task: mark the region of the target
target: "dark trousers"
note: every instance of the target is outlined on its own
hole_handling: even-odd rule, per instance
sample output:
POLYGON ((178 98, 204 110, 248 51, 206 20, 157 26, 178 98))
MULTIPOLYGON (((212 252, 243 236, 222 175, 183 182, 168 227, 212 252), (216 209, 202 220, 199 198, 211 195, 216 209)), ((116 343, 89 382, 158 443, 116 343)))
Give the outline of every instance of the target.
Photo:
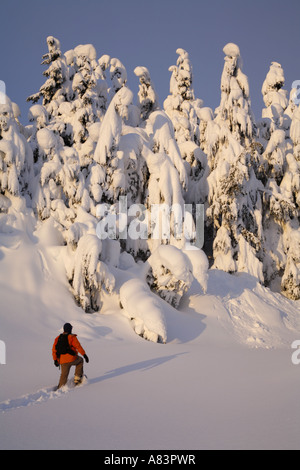
POLYGON ((71 367, 75 365, 75 381, 81 380, 83 376, 83 358, 79 356, 74 360, 74 361, 69 363, 61 364, 61 374, 59 383, 58 388, 60 388, 66 385, 71 367))

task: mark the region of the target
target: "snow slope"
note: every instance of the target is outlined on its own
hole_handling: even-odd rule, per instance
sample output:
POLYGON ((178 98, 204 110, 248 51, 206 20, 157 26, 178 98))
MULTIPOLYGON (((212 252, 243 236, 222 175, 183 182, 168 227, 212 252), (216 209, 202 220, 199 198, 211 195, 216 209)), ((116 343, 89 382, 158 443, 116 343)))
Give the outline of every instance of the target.
MULTIPOLYGON (((118 294, 104 297, 102 314, 86 314, 75 304, 67 282, 62 263, 64 247, 59 246, 51 227, 36 229, 31 214, 16 210, 14 224, 7 221, 5 233, 0 233, 0 339, 6 343, 6 365, 0 365, 0 449, 272 449, 299 449, 300 413, 299 399, 300 367, 293 365, 291 343, 300 337, 300 302, 293 302, 259 285, 255 279, 246 274, 233 275, 210 269, 206 295, 195 280, 177 311, 157 296, 155 305, 163 309, 167 328, 167 344, 149 342, 135 334, 129 319, 121 312, 118 294), (58 381, 58 370, 54 367, 51 355, 52 342, 66 320, 71 322, 91 361, 84 366, 89 382, 78 389, 54 393, 51 389, 58 381)), ((143 266, 114 271, 118 289, 127 281, 138 278, 143 266)))

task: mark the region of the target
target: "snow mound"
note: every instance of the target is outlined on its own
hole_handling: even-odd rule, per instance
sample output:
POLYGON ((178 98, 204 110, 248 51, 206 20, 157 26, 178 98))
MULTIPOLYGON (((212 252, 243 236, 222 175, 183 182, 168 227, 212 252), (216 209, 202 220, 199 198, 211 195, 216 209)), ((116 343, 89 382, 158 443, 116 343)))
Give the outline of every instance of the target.
POLYGON ((123 284, 120 290, 120 303, 123 309, 122 312, 125 316, 131 320, 135 332, 146 339, 156 342, 166 343, 167 339, 167 335, 166 326, 163 309, 159 301, 142 279, 131 279, 123 284))
MULTIPOLYGON (((291 301, 280 294, 267 289, 258 282, 256 278, 245 273, 232 275, 216 270, 210 270, 209 275, 207 294, 213 296, 214 300, 219 299, 220 303, 217 309, 217 316, 219 325, 234 341, 251 348, 276 349, 290 346, 293 336, 299 331, 300 325, 299 309, 300 303, 291 301)), ((213 310, 210 308, 210 315, 213 310)))
POLYGON ((170 245, 161 245, 151 256, 148 261, 151 266, 154 267, 158 264, 164 266, 174 274, 176 278, 184 281, 185 283, 190 285, 192 281, 191 268, 183 252, 175 247, 170 245))
POLYGON ((150 285, 151 289, 158 293, 161 297, 176 308, 178 308, 181 299, 184 293, 187 292, 193 282, 192 267, 188 259, 182 251, 171 245, 161 245, 153 253, 148 260, 151 270, 147 278, 148 284, 150 285))
POLYGON ((193 275, 200 285, 204 293, 208 292, 207 291, 207 287, 209 274, 209 264, 208 259, 206 255, 202 250, 195 248, 189 247, 188 249, 183 250, 183 252, 190 262, 193 275))

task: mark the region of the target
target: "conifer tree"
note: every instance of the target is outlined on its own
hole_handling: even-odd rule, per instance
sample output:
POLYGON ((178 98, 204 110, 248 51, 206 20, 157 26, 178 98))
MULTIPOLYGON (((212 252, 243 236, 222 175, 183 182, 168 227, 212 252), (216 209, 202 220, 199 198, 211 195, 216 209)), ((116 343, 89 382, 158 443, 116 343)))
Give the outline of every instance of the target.
POLYGON ((290 154, 292 143, 289 137, 290 117, 285 113, 288 105, 287 91, 283 89, 285 81, 283 69, 276 61, 272 63, 262 87, 263 98, 266 107, 262 112, 262 120, 259 124, 260 141, 263 147, 263 152, 261 158, 261 168, 260 175, 265 186, 263 209, 264 257, 264 270, 265 282, 268 284, 283 274, 287 260, 287 243, 292 229, 297 211, 293 198, 289 192, 289 183, 288 179, 289 167, 288 161, 294 157, 290 154))
POLYGON ((34 185, 33 160, 32 150, 22 133, 21 134, 19 125, 14 116, 13 104, 7 96, 0 105, 0 194, 6 194, 9 196, 24 196, 30 206, 34 185))
POLYGON ((172 73, 170 81, 170 94, 164 102, 164 109, 171 120, 174 127, 175 138, 179 147, 189 178, 188 190, 184 197, 187 203, 205 203, 207 196, 207 186, 206 182, 207 172, 207 160, 206 156, 200 147, 200 120, 201 108, 203 104, 202 100, 195 98, 193 86, 193 77, 192 66, 189 58, 189 54, 183 49, 179 48, 176 52, 178 55, 177 64, 168 68, 172 73))
POLYGON ((289 115, 285 114, 288 104, 287 91, 282 88, 285 82, 284 73, 281 65, 276 62, 272 62, 268 73, 262 87, 262 91, 264 102, 266 107, 262 112, 262 120, 259 124, 259 128, 260 140, 264 151, 261 162, 263 167, 263 171, 266 176, 264 182, 270 178, 275 179, 279 186, 284 174, 285 162, 285 155, 288 148, 288 144, 290 121, 289 115))
POLYGON ((27 100, 34 103, 38 102, 41 97, 42 99, 42 103, 51 114, 56 114, 59 104, 67 98, 71 92, 68 74, 68 68, 66 59, 61 52, 59 40, 51 36, 47 37, 48 52, 42 57, 43 59, 42 65, 46 65, 50 66, 43 73, 47 78, 46 82, 41 86, 39 92, 30 96, 27 100))
POLYGON ((253 149, 252 143, 256 130, 254 119, 250 104, 248 80, 241 70, 241 60, 239 48, 235 44, 229 43, 224 47, 225 61, 221 82, 221 102, 216 111, 215 126, 209 126, 206 135, 209 151, 208 158, 211 172, 208 178, 209 190, 209 207, 207 213, 208 219, 213 224, 215 235, 213 245, 214 267, 229 272, 244 271, 253 275, 263 282, 262 258, 263 254, 263 239, 261 214, 262 204, 261 195, 263 188, 256 175, 258 164, 258 155, 253 149))
POLYGON ((39 180, 34 199, 34 206, 41 220, 45 220, 51 216, 60 224, 63 230, 67 229, 75 221, 76 215, 76 205, 80 203, 81 206, 88 210, 89 198, 85 186, 84 178, 80 170, 78 155, 75 149, 64 146, 62 140, 53 132, 46 128, 42 128, 37 133, 37 139, 43 163, 40 171, 39 180))
POLYGON ((115 281, 114 277, 109 270, 106 264, 100 260, 101 256, 102 246, 101 240, 95 235, 88 233, 81 237, 76 250, 72 258, 72 263, 68 278, 71 285, 76 302, 81 306, 86 313, 92 313, 98 311, 101 306, 101 293, 102 289, 106 290, 110 294, 113 290, 115 285, 115 281))
POLYGON ((126 87, 121 87, 112 100, 104 118, 101 128, 98 142, 95 151, 94 160, 105 169, 105 177, 102 183, 103 201, 112 204, 117 200, 120 195, 126 195, 129 189, 126 183, 126 170, 127 163, 124 158, 124 154, 119 150, 119 146, 122 132, 123 120, 128 118, 128 106, 132 103, 133 95, 131 91, 126 87))
POLYGON ((293 218, 290 223, 290 230, 286 239, 287 260, 282 280, 281 287, 284 294, 294 300, 298 300, 300 297, 300 226, 300 106, 295 108, 292 118, 290 133, 293 144, 293 154, 289 153, 287 156, 288 169, 281 184, 285 191, 285 196, 289 201, 293 201, 296 210, 293 218))
POLYGON ((151 80, 150 74, 147 68, 139 66, 134 69, 134 74, 138 77, 140 82, 138 96, 138 105, 140 112, 140 117, 142 121, 145 121, 153 111, 160 109, 158 98, 153 84, 151 80))

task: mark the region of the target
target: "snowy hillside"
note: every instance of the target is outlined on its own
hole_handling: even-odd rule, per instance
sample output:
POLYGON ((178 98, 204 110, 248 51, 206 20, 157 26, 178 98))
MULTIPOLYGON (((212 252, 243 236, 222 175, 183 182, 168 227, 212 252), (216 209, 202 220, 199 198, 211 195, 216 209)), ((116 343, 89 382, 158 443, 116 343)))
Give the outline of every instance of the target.
MULTIPOLYGON (((134 333, 129 321, 120 309, 118 295, 104 297, 102 314, 84 314, 76 304, 64 275, 63 252, 66 248, 55 244, 55 233, 42 226, 36 230, 30 214, 15 213, 17 223, 9 235, 1 233, 1 339, 5 341, 7 350, 6 365, 1 365, 0 411, 1 449, 140 449, 299 448, 299 418, 298 393, 300 382, 299 368, 291 362, 291 343, 299 337, 300 304, 264 288, 251 276, 243 274, 233 276, 217 270, 209 270, 206 295, 196 280, 189 291, 184 295, 178 311, 155 294, 152 299, 154 306, 163 310, 168 337, 167 344, 157 344, 144 340, 134 333), (51 354, 52 343, 66 321, 71 322, 90 358, 90 363, 84 366, 89 382, 77 390, 50 392, 58 380, 58 371, 53 365, 51 354)), ((126 281, 139 283, 143 266, 113 271, 118 287, 126 281)))

